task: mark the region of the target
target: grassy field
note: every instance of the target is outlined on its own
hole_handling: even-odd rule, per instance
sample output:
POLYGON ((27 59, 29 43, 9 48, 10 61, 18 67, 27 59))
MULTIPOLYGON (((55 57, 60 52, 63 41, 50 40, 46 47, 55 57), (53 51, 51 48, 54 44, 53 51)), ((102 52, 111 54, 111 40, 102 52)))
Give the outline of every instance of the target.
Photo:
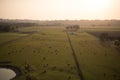
MULTIPOLYGON (((13 33, 0 33, 0 45, 1 43, 0 50, 0 62, 5 62, 9 61, 11 63, 4 64, 2 65, 7 65, 7 64, 15 66, 20 68, 22 72, 22 75, 14 79, 17 80, 67 80, 80 80, 79 76, 78 75, 78 71, 72 52, 69 41, 68 40, 66 32, 64 27, 28 27, 19 29, 23 32, 34 32, 33 34, 13 33)), ((79 62, 79 65, 85 79, 86 80, 120 80, 120 53, 111 42, 109 43, 101 43, 101 42, 98 37, 88 33, 88 31, 111 31, 115 32, 116 31, 120 32, 120 29, 111 27, 113 28, 87 28, 83 28, 75 33, 74 35, 69 34, 70 40, 71 38, 71 43, 77 57, 77 61, 79 62)))
POLYGON ((4 43, 5 42, 18 38, 25 36, 26 36, 26 34, 22 34, 12 33, 8 32, 8 33, 3 32, 5 33, 0 33, 0 44, 4 43))

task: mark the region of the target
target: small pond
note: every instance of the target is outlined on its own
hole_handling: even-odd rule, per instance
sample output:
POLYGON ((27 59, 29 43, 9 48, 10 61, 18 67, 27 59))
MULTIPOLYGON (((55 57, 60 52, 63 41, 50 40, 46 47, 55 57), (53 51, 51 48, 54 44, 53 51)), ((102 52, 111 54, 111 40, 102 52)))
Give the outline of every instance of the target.
POLYGON ((0 68, 0 80, 10 80, 16 76, 16 73, 11 69, 4 68, 0 68))

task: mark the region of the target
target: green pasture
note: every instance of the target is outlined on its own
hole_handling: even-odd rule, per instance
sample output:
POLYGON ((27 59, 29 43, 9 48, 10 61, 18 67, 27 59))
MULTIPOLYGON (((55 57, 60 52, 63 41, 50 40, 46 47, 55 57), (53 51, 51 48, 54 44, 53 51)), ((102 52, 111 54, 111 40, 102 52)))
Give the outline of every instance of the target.
MULTIPOLYGON (((65 30, 65 28, 61 27, 28 27, 19 29, 23 32, 29 32, 34 31, 36 32, 30 35, 29 34, 7 33, 0 33, 0 44, 11 40, 20 37, 25 37, 18 40, 11 42, 0 47, 0 62, 5 62, 9 61, 11 63, 7 63, 10 65, 16 66, 20 68, 22 72, 22 75, 14 79, 17 80, 26 80, 29 78, 32 80, 80 80, 77 71, 77 69, 72 52, 65 30), (28 35, 30 36, 25 36, 28 35)), ((74 34, 73 35, 69 34, 78 61, 85 80, 119 80, 120 78, 120 53, 111 42, 107 43, 102 43, 99 39, 99 38, 92 35, 86 32, 85 33, 85 29, 81 29, 83 30, 80 30, 74 34)), ((86 29, 87 31, 90 30, 91 32, 91 29, 86 29)), ((102 30, 107 30, 106 28, 102 30)), ((7 65, 6 64, 2 64, 5 65, 7 65)), ((114 31, 117 29, 113 30, 114 31)))

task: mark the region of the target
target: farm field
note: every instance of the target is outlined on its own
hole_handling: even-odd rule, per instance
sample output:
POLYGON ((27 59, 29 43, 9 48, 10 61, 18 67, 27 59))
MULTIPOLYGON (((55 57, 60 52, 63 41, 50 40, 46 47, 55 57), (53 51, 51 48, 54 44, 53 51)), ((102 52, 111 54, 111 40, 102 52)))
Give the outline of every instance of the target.
POLYGON ((25 33, 0 33, 0 64, 3 65, 11 65, 20 68, 22 75, 15 78, 13 79, 16 80, 81 80, 80 76, 81 76, 86 80, 120 80, 120 51, 117 50, 115 44, 114 46, 113 41, 105 42, 101 42, 99 38, 91 33, 97 34, 98 33, 107 32, 114 35, 119 35, 120 33, 120 28, 113 28, 115 27, 107 28, 81 28, 80 30, 73 34, 69 34, 69 32, 65 31, 65 28, 60 26, 56 27, 49 27, 45 26, 47 27, 31 27, 21 28, 20 31, 25 33), (78 75, 78 67, 75 61, 75 58, 72 53, 73 53, 70 44, 68 37, 69 36, 70 40, 71 40, 71 44, 74 50, 79 67, 82 73, 82 75, 78 75), (35 32, 31 34, 30 33, 30 32, 35 32), (8 62, 9 63, 4 63, 4 62, 8 62), (67 36, 67 32, 68 33, 68 36, 67 36))
POLYGON ((8 33, 3 32, 5 33, 0 33, 0 44, 1 44, 8 41, 18 38, 28 35, 26 34, 22 34, 12 33, 6 32, 8 33))

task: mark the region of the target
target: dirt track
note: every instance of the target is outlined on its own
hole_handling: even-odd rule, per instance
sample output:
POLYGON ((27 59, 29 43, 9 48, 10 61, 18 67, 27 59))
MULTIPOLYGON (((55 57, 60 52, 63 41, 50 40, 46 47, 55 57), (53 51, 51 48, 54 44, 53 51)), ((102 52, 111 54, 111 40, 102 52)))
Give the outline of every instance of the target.
POLYGON ((70 45, 72 52, 73 57, 77 68, 78 75, 80 79, 81 80, 85 80, 82 72, 80 68, 80 65, 77 59, 77 58, 74 48, 73 48, 71 40, 69 36, 68 32, 66 32, 67 37, 70 44, 70 45))

